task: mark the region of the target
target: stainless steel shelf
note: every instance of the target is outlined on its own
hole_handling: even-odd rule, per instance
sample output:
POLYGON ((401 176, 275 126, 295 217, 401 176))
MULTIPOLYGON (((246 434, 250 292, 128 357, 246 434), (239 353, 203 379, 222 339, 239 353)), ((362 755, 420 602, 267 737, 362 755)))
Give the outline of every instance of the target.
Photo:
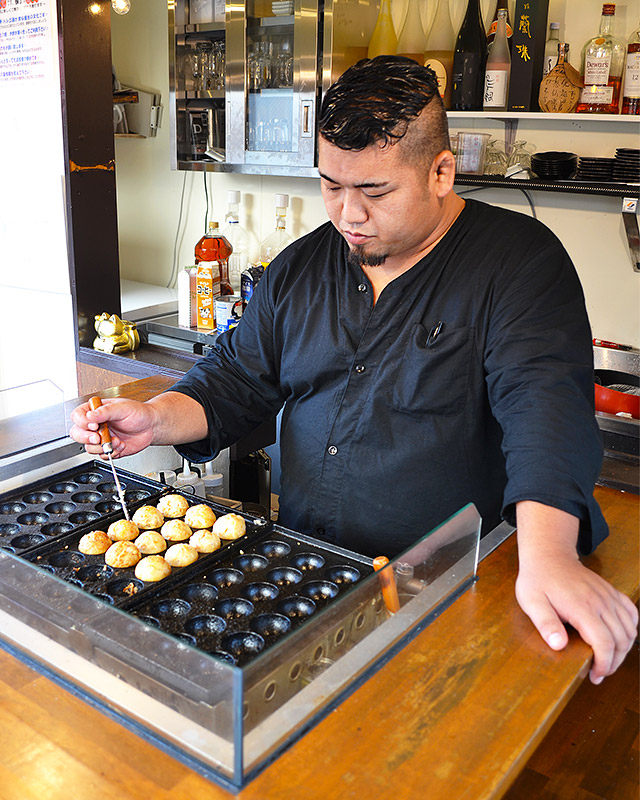
POLYGON ((528 180, 508 179, 497 176, 483 175, 456 174, 455 184, 464 185, 513 189, 524 189, 562 193, 619 197, 640 197, 640 184, 628 184, 613 182, 586 182, 573 180, 559 181, 546 181, 536 178, 528 180))

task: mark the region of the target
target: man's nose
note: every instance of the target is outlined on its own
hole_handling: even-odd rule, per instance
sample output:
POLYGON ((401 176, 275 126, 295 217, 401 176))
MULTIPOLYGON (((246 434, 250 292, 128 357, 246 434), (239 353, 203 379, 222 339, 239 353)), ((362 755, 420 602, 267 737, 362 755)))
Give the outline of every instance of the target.
POLYGON ((346 191, 343 196, 343 200, 341 214, 342 221, 348 225, 363 224, 368 218, 368 213, 365 205, 359 192, 346 191))

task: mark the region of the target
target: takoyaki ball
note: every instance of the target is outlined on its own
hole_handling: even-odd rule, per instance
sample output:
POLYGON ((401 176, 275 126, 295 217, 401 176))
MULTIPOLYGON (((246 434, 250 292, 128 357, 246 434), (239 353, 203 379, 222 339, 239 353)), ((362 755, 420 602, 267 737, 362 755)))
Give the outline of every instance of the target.
POLYGON ((171 494, 161 497, 157 504, 157 509, 163 514, 165 518, 178 518, 183 517, 189 508, 189 504, 186 498, 180 495, 174 494, 171 494))
POLYGON ((210 507, 204 504, 199 504, 193 506, 188 509, 184 517, 184 522, 194 529, 199 529, 210 528, 216 520, 216 515, 210 507))
POLYGON ((102 554, 106 552, 112 544, 112 541, 104 531, 96 530, 88 533, 82 536, 77 549, 82 553, 92 555, 102 554))
POLYGON ((246 526, 244 518, 238 514, 230 513, 218 518, 212 527, 212 531, 218 534, 221 539, 233 540, 242 537, 246 531, 246 526))
POLYGON ((168 541, 174 541, 178 542, 188 540, 192 533, 191 529, 183 520, 177 519, 170 519, 164 523, 160 531, 161 535, 168 541))
POLYGON ((164 557, 168 564, 173 567, 184 567, 194 562, 198 559, 198 551, 193 547, 188 544, 175 544, 168 548, 164 557))
POLYGON ((124 519, 121 519, 109 525, 107 532, 109 537, 114 541, 133 541, 139 534, 139 529, 135 522, 124 519))
POLYGON ((167 577, 171 574, 171 567, 167 561, 160 555, 150 555, 141 559, 136 566, 135 571, 135 576, 140 579, 146 582, 154 582, 159 581, 167 577))
POLYGON ((164 521, 164 516, 158 508, 149 505, 145 505, 136 510, 132 518, 140 530, 156 530, 160 528, 164 521))
POLYGON ((221 541, 219 537, 214 531, 206 530, 196 530, 190 538, 188 543, 200 553, 209 553, 219 549, 221 545, 221 541))
POLYGON ((135 545, 143 555, 159 554, 165 551, 167 546, 166 541, 162 535, 156 531, 145 531, 138 536, 134 542, 135 545))
POLYGON ((117 541, 111 545, 105 554, 105 562, 110 566, 118 568, 128 568, 136 565, 141 557, 140 553, 136 546, 130 541, 117 541))

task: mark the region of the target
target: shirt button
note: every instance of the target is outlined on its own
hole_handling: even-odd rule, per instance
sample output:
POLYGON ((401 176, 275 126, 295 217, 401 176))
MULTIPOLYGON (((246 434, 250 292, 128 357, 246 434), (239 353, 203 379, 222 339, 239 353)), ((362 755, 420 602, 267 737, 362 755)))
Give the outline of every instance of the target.
POLYGON ((339 449, 335 446, 331 445, 327 449, 328 454, 333 456, 337 454, 339 449))
POLYGON ((356 365, 355 369, 356 373, 360 373, 358 374, 364 373, 366 368, 365 366, 360 364, 361 365, 356 365))
POLYGON ((316 530, 317 535, 322 536, 326 535, 325 534, 325 529, 321 527, 317 527, 316 530))
POLYGON ((363 283, 362 283, 358 285, 358 291, 361 292, 366 292, 367 290, 367 285, 363 283))

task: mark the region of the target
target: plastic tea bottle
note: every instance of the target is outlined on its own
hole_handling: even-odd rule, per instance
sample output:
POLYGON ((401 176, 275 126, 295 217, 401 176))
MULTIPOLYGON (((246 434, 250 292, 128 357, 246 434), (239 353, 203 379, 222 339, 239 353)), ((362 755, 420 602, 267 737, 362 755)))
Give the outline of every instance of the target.
POLYGON ((241 281, 241 275, 248 263, 249 240, 248 232, 239 224, 239 205, 241 194, 236 190, 229 190, 228 195, 228 211, 225 217, 226 226, 223 230, 223 234, 232 246, 232 252, 229 258, 229 280, 233 289, 233 294, 240 295, 241 281))
POLYGON ((215 330, 215 296, 234 294, 228 278, 228 259, 232 252, 231 246, 227 239, 219 232, 218 222, 210 222, 208 232, 200 239, 195 248, 195 258, 197 266, 196 286, 197 300, 197 326, 206 330, 215 330))
POLYGON ((423 63, 433 69, 437 76, 439 92, 446 109, 451 109, 452 75, 455 40, 455 36, 451 22, 448 5, 448 0, 438 0, 434 20, 427 37, 423 63))
POLYGON ((511 61, 506 29, 507 13, 505 9, 498 9, 498 23, 495 37, 488 56, 486 65, 484 91, 483 108, 487 110, 498 111, 507 109, 511 61))
POLYGON ((622 41, 613 36, 613 31, 615 16, 615 3, 605 3, 602 7, 601 21, 598 35, 587 41, 582 49, 582 74, 584 86, 576 109, 577 113, 603 113, 618 114, 623 69, 625 64, 626 46, 622 41))
POLYGON ((549 26, 549 36, 545 44, 543 67, 543 77, 547 75, 558 63, 559 24, 553 21, 549 26))
POLYGON ((482 110, 486 57, 486 38, 482 20, 479 0, 469 0, 466 13, 457 37, 453 60, 452 81, 452 108, 456 110, 469 111, 482 110))
POLYGON ((293 241, 291 237, 286 230, 286 212, 289 202, 289 196, 286 194, 276 194, 275 198, 276 206, 276 229, 266 237, 262 242, 260 246, 260 261, 264 268, 287 246, 293 241))
POLYGON ((367 54, 369 58, 373 58, 379 55, 392 55, 396 54, 397 48, 397 38, 392 18, 390 0, 382 0, 377 20, 369 45, 367 54))
POLYGON ((406 15, 398 38, 397 49, 397 54, 410 58, 421 64, 424 64, 424 53, 426 49, 426 38, 420 14, 418 0, 409 0, 406 15))
POLYGON ((627 115, 636 115, 640 114, 640 27, 632 33, 628 43, 625 70, 623 100, 621 113, 627 115))

